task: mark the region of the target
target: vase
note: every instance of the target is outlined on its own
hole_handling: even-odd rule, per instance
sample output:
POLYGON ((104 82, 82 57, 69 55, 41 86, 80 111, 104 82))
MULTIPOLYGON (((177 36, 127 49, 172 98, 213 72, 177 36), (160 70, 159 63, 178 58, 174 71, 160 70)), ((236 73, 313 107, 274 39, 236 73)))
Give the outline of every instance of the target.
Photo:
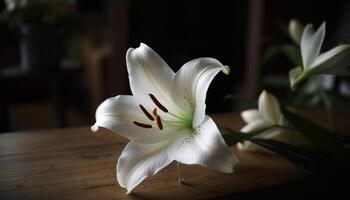
POLYGON ((59 68, 62 55, 61 50, 62 36, 63 30, 57 27, 51 26, 29 25, 25 24, 21 26, 20 58, 21 60, 21 66, 24 71, 32 71, 55 70, 59 68))

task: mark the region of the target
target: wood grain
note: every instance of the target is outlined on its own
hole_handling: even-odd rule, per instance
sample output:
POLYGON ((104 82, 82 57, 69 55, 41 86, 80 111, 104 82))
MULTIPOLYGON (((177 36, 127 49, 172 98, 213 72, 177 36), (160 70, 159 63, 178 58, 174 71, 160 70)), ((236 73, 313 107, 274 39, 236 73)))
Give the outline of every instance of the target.
MULTIPOLYGON (((177 181, 176 167, 174 163, 162 170, 156 175, 147 179, 135 189, 131 195, 125 195, 126 191, 117 184, 115 176, 116 161, 127 141, 116 134, 103 129, 98 133, 92 133, 88 127, 61 129, 42 131, 0 134, 0 199, 82 199, 86 200, 95 199, 206 199, 219 197, 230 194, 270 187, 302 179, 303 175, 292 165, 282 157, 272 155, 253 153, 246 153, 233 149, 239 157, 241 162, 236 168, 236 172, 232 174, 223 174, 198 166, 182 166, 185 180, 185 184, 181 185, 177 181)), ((213 117, 223 125, 238 129, 243 125, 237 114, 225 114, 213 117)))

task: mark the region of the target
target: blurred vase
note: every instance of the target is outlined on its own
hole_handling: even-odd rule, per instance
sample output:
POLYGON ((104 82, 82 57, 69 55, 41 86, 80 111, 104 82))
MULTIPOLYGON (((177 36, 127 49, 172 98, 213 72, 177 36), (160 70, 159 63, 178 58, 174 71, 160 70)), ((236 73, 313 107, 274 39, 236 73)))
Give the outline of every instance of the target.
POLYGON ((21 66, 24 71, 33 71, 54 70, 59 68, 59 64, 62 56, 61 50, 62 52, 61 45, 62 36, 63 30, 57 27, 52 27, 33 25, 28 25, 26 24, 21 26, 21 35, 20 50, 21 66))

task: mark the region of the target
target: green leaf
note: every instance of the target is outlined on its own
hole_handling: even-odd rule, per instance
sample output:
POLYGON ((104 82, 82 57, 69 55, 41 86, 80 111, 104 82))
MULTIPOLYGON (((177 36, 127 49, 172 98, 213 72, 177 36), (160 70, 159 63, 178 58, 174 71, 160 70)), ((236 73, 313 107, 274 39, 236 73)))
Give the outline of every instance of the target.
POLYGON ((221 127, 219 128, 225 142, 228 146, 231 146, 243 141, 244 141, 244 134, 239 132, 237 132, 233 130, 228 128, 221 127))
POLYGON ((259 66, 262 66, 268 62, 275 57, 279 55, 282 51, 281 45, 270 45, 266 50, 262 57, 261 57, 260 61, 259 66))
POLYGON ((261 66, 265 64, 282 53, 285 54, 285 55, 289 61, 291 61, 294 66, 301 66, 302 61, 301 60, 301 54, 299 50, 298 46, 290 44, 279 44, 277 45, 271 45, 268 47, 263 55, 260 60, 259 66, 261 66))
POLYGON ((281 127, 277 125, 271 125, 273 126, 264 127, 254 131, 247 133, 238 132, 233 130, 229 128, 219 127, 220 131, 227 145, 230 146, 237 144, 237 143, 245 141, 257 136, 267 130, 272 128, 281 127))
POLYGON ((282 48, 282 50, 288 59, 292 62, 294 66, 301 66, 302 64, 301 54, 299 49, 298 46, 294 45, 283 45, 282 48))
POLYGON ((344 148, 338 140, 334 134, 310 121, 305 119, 302 117, 285 109, 281 109, 284 115, 288 122, 289 122, 305 137, 315 150, 319 150, 320 151, 325 152, 332 156, 338 160, 346 160, 347 156, 346 152, 344 148))
POLYGON ((334 163, 332 159, 326 154, 321 154, 323 153, 313 151, 309 149, 303 147, 299 147, 284 143, 279 141, 266 139, 250 139, 251 142, 257 145, 259 145, 272 151, 279 155, 283 156, 300 169, 306 174, 312 176, 324 176, 328 175, 328 176, 336 174, 341 174, 346 171, 345 165, 339 165, 338 163, 334 163))
POLYGON ((277 75, 270 75, 263 77, 262 81, 264 85, 270 86, 283 87, 289 87, 289 78, 285 76, 277 75))

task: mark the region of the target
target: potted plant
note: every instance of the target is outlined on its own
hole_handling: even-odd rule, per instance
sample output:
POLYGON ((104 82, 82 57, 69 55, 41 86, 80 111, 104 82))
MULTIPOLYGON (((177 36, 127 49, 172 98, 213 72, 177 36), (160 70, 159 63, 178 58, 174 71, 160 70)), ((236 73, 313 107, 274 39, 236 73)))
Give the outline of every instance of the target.
POLYGON ((18 31, 20 38, 20 48, 21 66, 25 71, 46 70, 58 68, 62 55, 61 48, 63 34, 66 30, 68 26, 74 22, 74 8, 72 4, 64 0, 4 0, 6 4, 6 8, 1 15, 1 19, 9 24, 10 27, 18 31))

